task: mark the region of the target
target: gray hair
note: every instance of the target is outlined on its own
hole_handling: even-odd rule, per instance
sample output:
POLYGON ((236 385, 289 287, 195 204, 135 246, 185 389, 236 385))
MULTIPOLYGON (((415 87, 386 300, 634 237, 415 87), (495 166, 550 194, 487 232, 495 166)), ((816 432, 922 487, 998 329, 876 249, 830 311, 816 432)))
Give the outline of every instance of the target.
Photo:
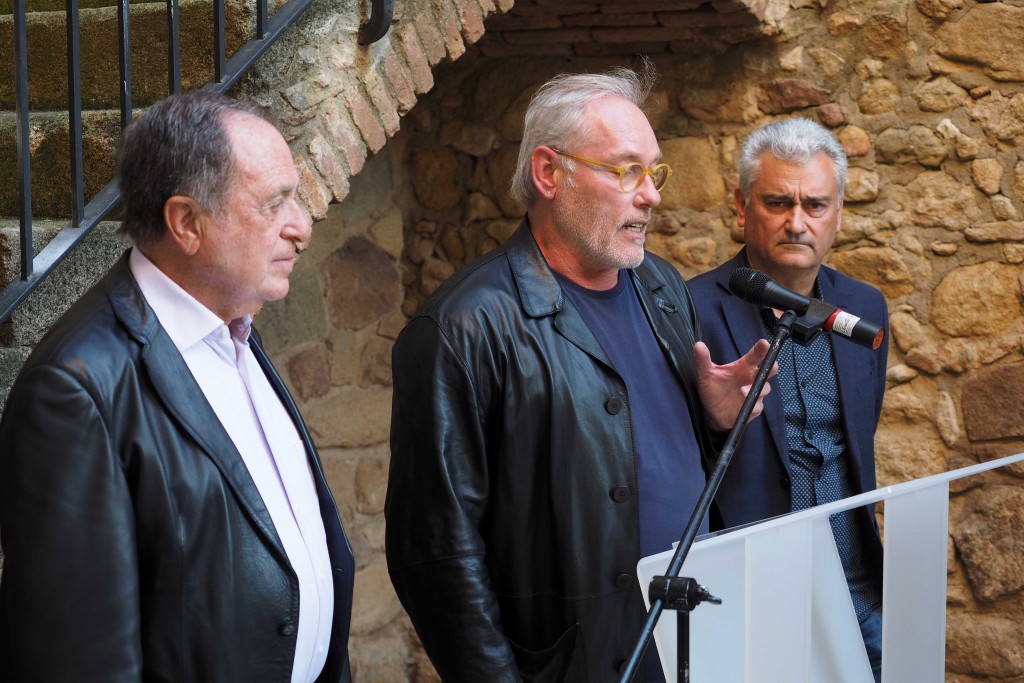
POLYGON ((803 118, 790 118, 774 122, 758 129, 749 136, 743 145, 739 160, 739 187, 744 204, 749 203, 751 187, 756 179, 763 153, 768 152, 780 160, 802 164, 806 163, 818 152, 824 152, 832 161, 840 200, 844 194, 848 164, 845 151, 832 133, 816 122, 803 118))
POLYGON ((210 91, 193 91, 168 97, 155 103, 124 131, 119 156, 118 180, 124 204, 122 223, 118 232, 137 246, 151 245, 161 238, 165 231, 163 212, 167 200, 174 195, 188 195, 206 210, 218 213, 235 180, 235 161, 224 120, 233 115, 251 116, 273 123, 265 109, 255 103, 236 100, 210 91))
MULTIPOLYGON (((534 149, 542 145, 568 151, 586 138, 590 128, 583 113, 587 105, 596 100, 611 95, 620 97, 642 108, 658 76, 651 62, 645 60, 639 72, 625 67, 617 67, 603 74, 561 74, 544 83, 533 96, 525 116, 523 133, 516 170, 510 184, 511 197, 525 207, 529 207, 536 198, 536 190, 532 182, 531 156, 534 149)), ((576 167, 571 159, 561 159, 563 167, 571 173, 576 167)))

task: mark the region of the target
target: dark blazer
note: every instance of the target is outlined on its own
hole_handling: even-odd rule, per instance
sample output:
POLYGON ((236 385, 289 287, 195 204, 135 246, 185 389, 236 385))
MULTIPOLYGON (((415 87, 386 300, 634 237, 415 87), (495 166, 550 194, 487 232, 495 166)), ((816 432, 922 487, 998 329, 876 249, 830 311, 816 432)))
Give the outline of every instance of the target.
MULTIPOLYGON (((453 276, 427 301, 399 337, 393 350, 394 399, 386 537, 389 574, 430 658, 445 682, 615 682, 640 632, 643 606, 635 569, 640 557, 639 505, 630 398, 624 382, 581 315, 564 294, 525 223, 505 244, 453 276)), ((650 253, 628 276, 659 344, 684 389, 705 458, 714 456, 702 417, 694 372, 693 348, 698 332, 690 298, 676 269, 650 253)), ((679 519, 680 535, 687 520, 679 519)))
MULTIPOLYGON (((143 297, 129 269, 126 255, 54 325, 29 357, 11 391, 0 427, 0 528, 6 564, 0 582, 0 679, 7 681, 193 681, 214 682, 289 681, 296 641, 299 603, 298 584, 268 512, 240 456, 178 352, 143 297)), ((318 495, 330 553, 336 598, 330 650, 321 682, 350 681, 347 644, 355 563, 314 446, 292 399, 254 334, 252 350, 296 425, 305 444, 318 495)))
MULTIPOLYGON (((830 338, 836 370, 843 423, 854 493, 875 490, 874 437, 883 402, 887 358, 888 314, 886 302, 878 289, 822 266, 819 275, 822 299, 884 327, 887 341, 876 351, 859 346, 848 340, 830 338)), ((791 512, 787 441, 781 395, 774 390, 765 400, 763 417, 751 422, 720 487, 716 499, 725 527, 736 526, 791 512)), ((728 283, 732 272, 745 264, 742 252, 725 264, 688 282, 704 337, 715 363, 731 362, 747 351, 758 339, 766 337, 757 306, 743 301, 729 291, 728 283)), ((864 508, 861 516, 869 543, 869 554, 881 569, 881 546, 873 512, 864 508)))

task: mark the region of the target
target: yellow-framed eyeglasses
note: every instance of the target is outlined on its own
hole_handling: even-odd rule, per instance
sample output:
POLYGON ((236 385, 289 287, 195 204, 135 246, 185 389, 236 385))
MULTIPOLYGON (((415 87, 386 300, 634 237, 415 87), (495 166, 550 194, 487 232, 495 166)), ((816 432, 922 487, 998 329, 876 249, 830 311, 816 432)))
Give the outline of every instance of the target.
POLYGON ((556 148, 552 147, 556 154, 603 168, 618 174, 620 189, 624 192, 633 192, 640 187, 646 176, 650 176, 656 190, 660 190, 664 187, 671 175, 672 171, 669 165, 662 163, 649 168, 638 162, 633 162, 623 166, 617 166, 567 153, 556 148))

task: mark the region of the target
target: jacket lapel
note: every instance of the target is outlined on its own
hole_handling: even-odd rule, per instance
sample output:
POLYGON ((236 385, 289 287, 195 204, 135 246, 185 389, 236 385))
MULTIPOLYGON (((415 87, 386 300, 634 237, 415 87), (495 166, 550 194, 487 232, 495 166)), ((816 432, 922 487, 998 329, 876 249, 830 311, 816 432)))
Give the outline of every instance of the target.
MULTIPOLYGON (((739 253, 731 262, 732 268, 722 270, 715 284, 725 292, 720 302, 722 317, 734 345, 737 358, 743 355, 761 338, 767 338, 761 319, 758 306, 744 301, 730 292, 729 282, 732 272, 744 264, 743 252, 739 253)), ((785 431, 784 413, 780 393, 774 389, 765 399, 762 418, 767 422, 768 430, 784 470, 788 472, 788 444, 785 431)))
POLYGON ((234 493, 241 507, 265 536, 269 544, 287 561, 286 555, 270 516, 242 458, 194 379, 187 365, 143 297, 127 265, 127 259, 123 257, 107 290, 115 313, 131 334, 142 345, 141 358, 156 393, 166 409, 215 464, 234 493))

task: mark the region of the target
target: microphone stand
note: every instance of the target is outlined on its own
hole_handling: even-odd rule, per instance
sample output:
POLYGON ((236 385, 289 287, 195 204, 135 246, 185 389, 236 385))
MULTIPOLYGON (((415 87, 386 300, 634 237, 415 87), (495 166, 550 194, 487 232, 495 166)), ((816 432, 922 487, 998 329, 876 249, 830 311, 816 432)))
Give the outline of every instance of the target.
POLYGON ((647 648, 658 620, 665 608, 677 611, 679 622, 677 653, 678 667, 678 683, 689 683, 689 612, 701 602, 705 601, 720 604, 721 600, 709 594, 708 590, 693 579, 678 576, 683 564, 735 452, 746 431, 748 421, 764 385, 797 316, 793 310, 787 310, 778 320, 772 343, 761 365, 698 501, 669 564, 666 576, 653 577, 649 590, 651 608, 632 653, 621 673, 619 683, 630 683, 647 648))

